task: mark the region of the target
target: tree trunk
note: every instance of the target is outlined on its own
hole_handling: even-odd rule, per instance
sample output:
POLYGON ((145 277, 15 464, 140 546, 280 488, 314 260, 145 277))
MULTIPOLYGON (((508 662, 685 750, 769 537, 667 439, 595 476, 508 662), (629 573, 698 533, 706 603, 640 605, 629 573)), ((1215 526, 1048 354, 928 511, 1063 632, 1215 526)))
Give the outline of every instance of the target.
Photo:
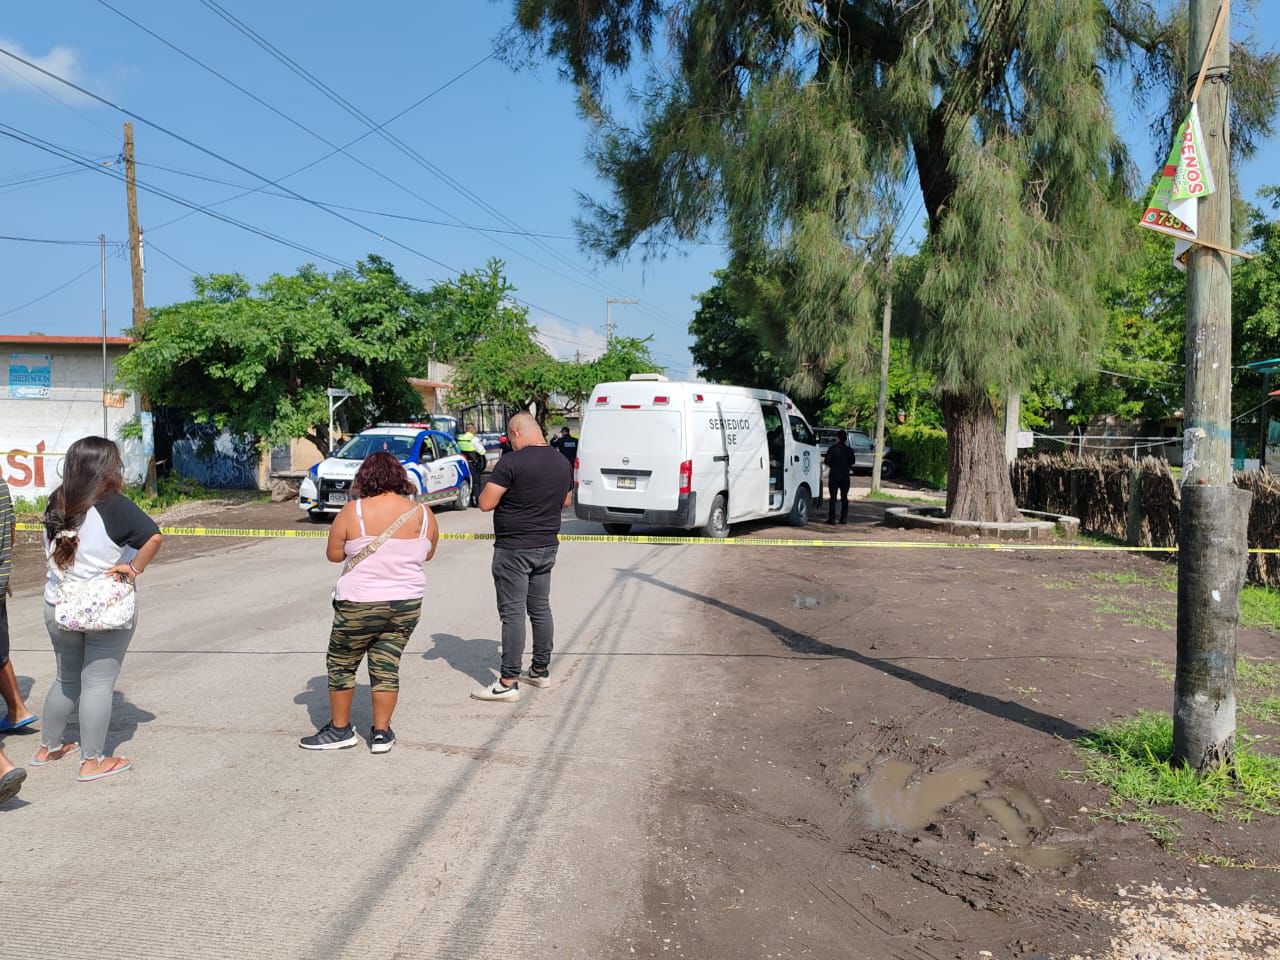
POLYGON ((998 418, 985 390, 962 393, 943 393, 942 404, 948 444, 948 476, 947 515, 953 519, 993 522, 1017 521, 1021 519, 1013 494, 1009 469, 1004 457, 1004 439, 998 418))

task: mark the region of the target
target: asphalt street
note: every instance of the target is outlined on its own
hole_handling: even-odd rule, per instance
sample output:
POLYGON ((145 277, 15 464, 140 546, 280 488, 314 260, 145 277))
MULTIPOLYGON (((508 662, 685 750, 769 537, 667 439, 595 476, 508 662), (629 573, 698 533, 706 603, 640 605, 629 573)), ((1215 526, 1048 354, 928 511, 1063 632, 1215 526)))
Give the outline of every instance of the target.
MULTIPOLYGON (((699 681, 687 671, 693 601, 651 584, 646 575, 700 592, 716 558, 704 549, 613 544, 564 544, 552 586, 558 645, 551 689, 524 688, 518 705, 469 700, 469 690, 497 673, 498 629, 486 542, 444 542, 430 567, 423 619, 403 658, 394 752, 376 757, 364 748, 312 754, 295 743, 328 717, 324 662, 334 572, 318 540, 275 540, 215 547, 210 555, 154 564, 141 583, 141 621, 118 684, 108 749, 133 758, 137 769, 102 783, 77 784, 74 759, 32 770, 20 798, 0 813, 4 868, 0 877, 0 954, 16 958, 176 958, 442 958, 601 957, 627 954, 625 918, 639 914, 651 789, 664 778, 671 744, 699 681)), ((54 670, 38 594, 29 589, 9 601, 14 663, 38 712, 54 670)), ((487 515, 438 513, 444 531, 488 531, 487 515)), ((9 735, 3 747, 20 764, 38 748, 38 735, 9 735)), ((362 667, 354 717, 363 739, 370 724, 367 675, 362 667)))

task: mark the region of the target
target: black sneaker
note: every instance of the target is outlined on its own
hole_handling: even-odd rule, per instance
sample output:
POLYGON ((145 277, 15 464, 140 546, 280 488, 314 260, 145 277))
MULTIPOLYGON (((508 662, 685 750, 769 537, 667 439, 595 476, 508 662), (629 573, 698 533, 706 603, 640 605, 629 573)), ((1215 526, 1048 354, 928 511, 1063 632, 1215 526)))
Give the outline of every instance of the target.
POLYGON ((395 742, 395 736, 393 731, 389 727, 382 730, 372 728, 370 732, 369 745, 371 753, 378 754, 386 753, 390 752, 395 742))
POLYGON ((551 683, 548 668, 539 668, 531 666, 521 679, 525 682, 532 686, 540 688, 545 688, 549 687, 551 683))
POLYGON ((358 738, 352 726, 348 725, 344 728, 337 728, 330 722, 324 725, 317 733, 311 736, 301 738, 298 743, 301 748, 311 750, 328 750, 350 748, 357 744, 358 738))

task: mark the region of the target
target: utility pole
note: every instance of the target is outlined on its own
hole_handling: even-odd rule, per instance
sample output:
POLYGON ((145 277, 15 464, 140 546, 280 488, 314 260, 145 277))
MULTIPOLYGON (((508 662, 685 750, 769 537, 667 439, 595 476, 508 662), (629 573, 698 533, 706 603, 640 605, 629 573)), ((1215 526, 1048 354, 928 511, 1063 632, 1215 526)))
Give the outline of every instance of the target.
MULTIPOLYGON (((132 296, 132 326, 136 333, 140 334, 147 320, 144 303, 142 237, 138 222, 133 127, 129 121, 123 124, 124 140, 124 157, 132 296)), ((158 494, 155 458, 153 452, 148 458, 144 482, 144 492, 153 498, 158 494)), ((142 411, 150 412, 150 403, 145 395, 140 398, 142 411)))
POLYGON ((1187 290, 1184 458, 1179 525, 1177 647, 1174 714, 1174 761, 1198 771, 1210 771, 1234 761, 1236 650, 1239 598, 1246 571, 1248 514, 1252 495, 1233 486, 1231 455, 1231 262, 1231 196, 1228 113, 1229 43, 1229 0, 1190 0, 1188 63, 1196 72, 1191 102, 1198 103, 1208 164, 1215 181, 1215 192, 1198 201, 1198 238, 1212 246, 1193 245, 1187 264, 1187 290))
POLYGON ((892 250, 886 255, 884 300, 882 322, 880 378, 878 398, 871 489, 872 493, 881 491, 881 480, 887 407, 887 384, 889 372, 891 340, 892 274, 892 250))
POLYGON ((615 304, 638 304, 640 301, 636 298, 607 298, 606 303, 606 323, 605 327, 606 343, 606 347, 611 346, 614 338, 614 328, 611 316, 611 307, 615 304))
POLYGON ((140 330, 147 320, 144 304, 142 238, 138 220, 133 129, 131 122, 125 122, 123 126, 124 132, 124 157, 132 289, 133 311, 133 326, 140 330))
POLYGON ((107 239, 105 233, 99 236, 100 246, 101 306, 102 389, 101 401, 102 405, 103 431, 102 436, 109 439, 107 396, 109 383, 108 378, 108 367, 107 344, 108 334, 107 317, 106 282, 106 247, 107 239))

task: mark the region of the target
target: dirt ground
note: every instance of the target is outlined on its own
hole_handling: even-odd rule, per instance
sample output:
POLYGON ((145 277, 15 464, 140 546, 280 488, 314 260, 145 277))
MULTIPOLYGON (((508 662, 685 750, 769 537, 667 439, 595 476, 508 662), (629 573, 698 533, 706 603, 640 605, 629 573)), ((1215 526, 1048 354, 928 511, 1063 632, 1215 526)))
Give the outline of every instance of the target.
MULTIPOLYGON (((681 955, 935 960, 976 956, 1163 958, 1280 956, 1275 924, 1237 954, 1224 942, 1203 952, 1143 952, 1130 926, 1159 923, 1161 889, 1226 909, 1252 900, 1243 916, 1268 915, 1280 900, 1280 822, 1265 817, 1243 825, 1173 810, 1185 837, 1164 848, 1138 826, 1101 819, 1108 793, 1065 772, 1082 768, 1072 742, 1088 728, 1141 708, 1169 711, 1172 697, 1174 595, 1158 586, 1117 583, 1133 570, 1154 581, 1167 573, 1161 561, 1123 553, 1051 553, 913 549, 755 551, 736 548, 699 627, 719 674, 701 695, 704 724, 693 724, 654 829, 663 840, 646 882, 651 922, 669 928, 681 955), (733 902, 730 919, 696 912, 698 902, 733 902), (1203 865, 1210 856, 1255 866, 1248 870, 1203 865)), ((879 528, 883 505, 858 502, 839 537, 936 542, 933 538, 879 528)), ((1249 656, 1280 656, 1280 637, 1242 629, 1239 650, 1249 656)), ((804 535, 830 537, 832 528, 814 525, 804 535)), ((1177 923, 1196 925, 1194 910, 1177 923)))
MULTIPOLYGON (((1215 917, 1242 904, 1245 918, 1273 915, 1280 906, 1280 821, 1261 817, 1244 825, 1173 810, 1183 838, 1162 847, 1140 826, 1106 819, 1107 791, 1070 774, 1083 766, 1073 741, 1089 728, 1140 708, 1168 711, 1172 697, 1174 595, 1155 584, 1126 582, 1134 571, 1150 582, 1168 575, 1162 561, 1133 554, 913 549, 708 547, 721 569, 705 592, 650 577, 655 585, 702 606, 688 688, 687 720, 671 747, 670 777, 654 788, 642 913, 620 934, 634 956, 947 960, 954 958, 1280 957, 1280 927, 1267 927, 1250 943, 1198 952, 1143 952, 1125 938, 1126 910, 1156 925, 1161 890, 1202 902, 1215 917)), ((315 529, 289 504, 187 504, 162 518, 173 525, 315 529)), ((848 527, 747 527, 738 536, 787 536, 937 543, 929 534, 879 528, 884 503, 857 501, 848 527)), ((166 544, 166 559, 237 548, 246 541, 173 537, 166 544)), ((1242 629, 1239 650, 1249 656, 1280 657, 1280 636, 1242 629)), ((19 547, 17 589, 40 570, 37 537, 27 533, 19 547)), ((1186 913, 1171 922, 1193 929, 1203 914, 1186 913)))

